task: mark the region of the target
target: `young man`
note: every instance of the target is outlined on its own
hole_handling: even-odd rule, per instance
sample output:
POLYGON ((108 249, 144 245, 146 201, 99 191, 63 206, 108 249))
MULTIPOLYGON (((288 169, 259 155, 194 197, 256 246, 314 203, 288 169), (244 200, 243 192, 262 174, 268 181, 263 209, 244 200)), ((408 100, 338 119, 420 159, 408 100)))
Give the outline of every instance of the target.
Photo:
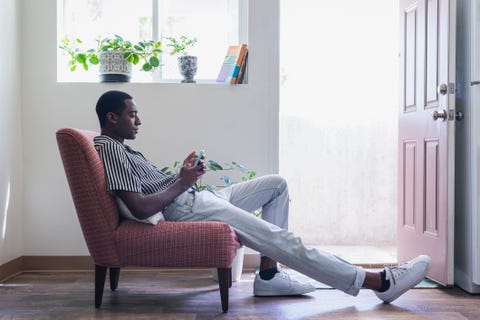
POLYGON ((427 275, 430 265, 430 257, 422 255, 405 264, 394 267, 386 267, 382 272, 368 272, 328 253, 305 247, 299 238, 287 231, 289 197, 286 181, 277 175, 268 175, 245 182, 238 183, 214 193, 208 191, 198 192, 191 188, 198 178, 204 174, 206 169, 202 158, 195 167, 196 153, 192 152, 187 156, 179 173, 174 175, 167 175, 161 172, 140 154, 124 144, 125 139, 135 139, 141 124, 136 105, 132 97, 126 93, 119 91, 110 91, 103 94, 97 102, 96 109, 101 128, 101 135, 94 139, 96 148, 105 166, 108 191, 121 200, 137 219, 146 219, 162 211, 165 220, 180 221, 221 221, 230 224, 237 234, 241 244, 258 251, 262 254, 259 274, 254 279, 254 296, 298 295, 314 291, 313 286, 295 281, 286 273, 277 267, 277 261, 310 277, 354 296, 359 293, 360 288, 372 289, 379 298, 385 302, 391 302, 418 283, 427 275), (262 207, 262 219, 255 218, 250 212, 262 207))

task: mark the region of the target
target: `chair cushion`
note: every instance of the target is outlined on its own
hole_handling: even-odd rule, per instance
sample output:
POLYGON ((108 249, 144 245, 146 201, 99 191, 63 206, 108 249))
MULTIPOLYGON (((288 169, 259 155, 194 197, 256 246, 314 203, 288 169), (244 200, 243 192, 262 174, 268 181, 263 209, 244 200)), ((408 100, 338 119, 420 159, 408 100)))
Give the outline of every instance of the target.
POLYGON ((115 232, 115 237, 117 245, 117 251, 120 257, 122 266, 165 267, 220 267, 226 268, 231 267, 236 251, 241 246, 234 231, 229 224, 218 222, 193 222, 163 221, 155 225, 148 225, 131 220, 123 220, 115 232))

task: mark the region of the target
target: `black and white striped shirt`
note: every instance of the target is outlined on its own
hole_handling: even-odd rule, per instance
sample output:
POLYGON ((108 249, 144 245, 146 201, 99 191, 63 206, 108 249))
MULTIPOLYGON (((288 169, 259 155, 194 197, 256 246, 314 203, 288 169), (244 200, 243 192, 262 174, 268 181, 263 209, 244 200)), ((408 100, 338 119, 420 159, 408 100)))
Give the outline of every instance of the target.
POLYGON ((167 175, 159 170, 140 153, 112 138, 104 135, 101 135, 94 138, 94 145, 105 167, 107 180, 107 191, 113 193, 116 191, 127 191, 140 193, 147 195, 162 191, 170 185, 178 178, 178 175, 167 175))

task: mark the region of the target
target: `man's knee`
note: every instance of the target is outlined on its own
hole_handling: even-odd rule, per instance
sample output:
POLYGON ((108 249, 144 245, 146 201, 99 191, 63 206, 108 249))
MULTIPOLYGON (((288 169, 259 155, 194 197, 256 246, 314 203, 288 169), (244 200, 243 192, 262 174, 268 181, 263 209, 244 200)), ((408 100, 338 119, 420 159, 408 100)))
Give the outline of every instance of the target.
POLYGON ((281 193, 285 191, 288 191, 288 187, 287 182, 283 177, 277 174, 272 174, 265 176, 273 186, 275 186, 280 192, 281 193))

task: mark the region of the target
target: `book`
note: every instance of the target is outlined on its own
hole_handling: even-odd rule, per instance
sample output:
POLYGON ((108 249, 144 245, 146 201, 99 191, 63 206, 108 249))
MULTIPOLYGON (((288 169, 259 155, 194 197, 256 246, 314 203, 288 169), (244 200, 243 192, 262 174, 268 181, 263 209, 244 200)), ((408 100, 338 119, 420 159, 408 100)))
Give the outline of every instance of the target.
POLYGON ((244 44, 242 44, 242 46, 240 49, 239 55, 236 62, 235 69, 234 69, 232 77, 230 81, 231 84, 235 84, 238 83, 238 77, 242 66, 245 60, 247 51, 248 51, 247 46, 244 44))
POLYGON ((237 76, 235 80, 236 85, 237 84, 241 84, 244 83, 247 65, 248 53, 248 48, 247 50, 246 48, 244 57, 243 59, 237 76))
POLYGON ((231 83, 235 83, 237 77, 243 60, 245 57, 245 52, 247 48, 247 44, 243 44, 239 45, 233 45, 229 46, 216 81, 217 82, 230 84, 231 83))

